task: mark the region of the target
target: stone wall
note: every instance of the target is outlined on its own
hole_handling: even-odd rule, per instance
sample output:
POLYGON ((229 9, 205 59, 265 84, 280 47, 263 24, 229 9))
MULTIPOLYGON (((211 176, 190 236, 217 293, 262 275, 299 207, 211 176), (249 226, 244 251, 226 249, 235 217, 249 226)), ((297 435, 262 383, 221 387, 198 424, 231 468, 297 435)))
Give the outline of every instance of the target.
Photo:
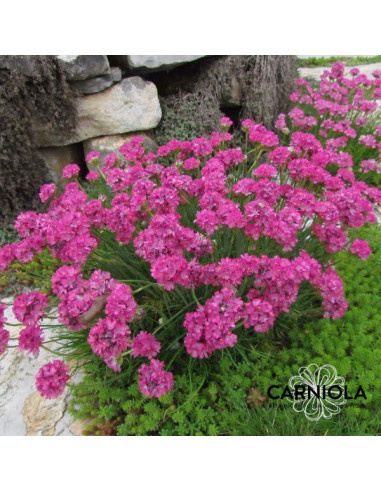
MULTIPOLYGON (((24 78, 26 90, 37 77, 41 77, 40 59, 45 58, 54 65, 57 75, 71 92, 75 108, 69 129, 56 123, 61 118, 54 118, 55 111, 29 111, 29 121, 22 122, 30 133, 37 151, 35 163, 41 170, 41 181, 52 179, 60 184, 62 167, 74 162, 82 166, 83 173, 87 172, 84 156, 91 150, 98 150, 104 155, 118 150, 122 143, 136 134, 144 135, 147 145, 154 150, 157 145, 155 137, 160 136, 159 141, 172 134, 166 130, 177 123, 177 119, 170 120, 184 96, 196 101, 200 111, 199 120, 209 121, 209 126, 201 127, 199 131, 204 132, 215 129, 214 125, 222 114, 241 115, 243 108, 248 108, 253 99, 263 100, 262 111, 258 113, 260 120, 268 107, 269 122, 275 115, 275 111, 260 93, 256 94, 250 88, 251 71, 258 70, 259 64, 266 62, 266 69, 276 84, 275 93, 288 92, 284 89, 291 79, 289 71, 294 57, 238 56, 167 55, 59 55, 54 57, 16 56, 0 56, 0 73, 17 74, 24 78), (211 114, 208 120, 202 113, 204 100, 210 102, 204 106, 211 114), (284 65, 279 65, 279 59, 287 60, 284 65), (171 108, 163 115, 162 108, 171 108), (274 67, 273 73, 267 69, 270 65, 274 67)), ((10 207, 10 216, 19 213, 23 209, 34 208, 34 202, 29 198, 18 206, 10 207)), ((8 175, 0 169, 0 177, 5 183, 8 175)), ((25 176, 25 187, 30 185, 25 176)), ((184 118, 180 111, 178 118, 184 118)), ((183 137, 189 136, 186 130, 183 137)))

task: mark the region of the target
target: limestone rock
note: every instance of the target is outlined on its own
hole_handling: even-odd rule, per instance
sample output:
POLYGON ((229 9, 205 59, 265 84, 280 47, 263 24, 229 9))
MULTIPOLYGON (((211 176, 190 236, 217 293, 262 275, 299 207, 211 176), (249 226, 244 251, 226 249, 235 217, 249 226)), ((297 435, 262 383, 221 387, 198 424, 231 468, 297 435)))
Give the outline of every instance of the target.
MULTIPOLYGON (((14 348, 8 348, 0 357, 0 436, 31 435, 71 435, 75 433, 70 429, 74 418, 66 411, 69 394, 67 388, 62 396, 55 400, 45 400, 36 391, 35 376, 41 366, 57 358, 57 356, 41 349, 37 357, 25 351, 21 352, 14 348)), ((18 337, 23 326, 15 326, 18 322, 15 317, 10 305, 5 312, 5 317, 13 326, 7 326, 13 338, 18 337)), ((44 329, 44 337, 48 340, 57 333, 54 327, 55 321, 50 319, 44 319, 44 325, 53 325, 44 329)), ((54 341, 47 346, 52 350, 56 350, 58 346, 54 341)), ((12 303, 12 298, 0 299, 0 302, 12 303)), ((80 379, 73 378, 73 384, 80 379)))
POLYGON ((93 78, 81 81, 75 81, 70 84, 74 89, 83 94, 92 94, 103 91, 115 83, 121 80, 122 76, 120 68, 112 68, 110 73, 93 78))
POLYGON ((161 118, 161 110, 156 87, 152 82, 142 80, 140 77, 129 77, 101 92, 83 97, 78 100, 78 120, 77 127, 71 135, 66 135, 52 128, 35 121, 33 127, 36 142, 39 147, 59 146, 71 144, 99 136, 119 134, 151 129, 157 126, 161 118))
POLYGON ((62 169, 68 164, 75 163, 79 165, 84 162, 83 150, 81 144, 75 144, 71 145, 58 147, 48 147, 39 149, 39 154, 50 170, 51 170, 55 183, 62 184, 65 182, 62 178, 62 169))
POLYGON ((122 79, 122 73, 120 68, 118 67, 111 67, 110 71, 110 75, 114 83, 115 82, 120 82, 122 79))
MULTIPOLYGON (((134 136, 139 135, 144 136, 144 144, 149 151, 155 152, 158 146, 155 140, 150 136, 144 133, 133 133, 135 134, 127 133, 129 134, 110 135, 108 136, 90 139, 84 142, 83 143, 84 151, 85 155, 92 151, 96 151, 101 153, 100 160, 101 164, 103 164, 103 161, 106 155, 112 153, 117 153, 122 145, 126 142, 131 140, 134 136)), ((94 169, 90 166, 92 165, 87 164, 90 169, 94 169)))
POLYGON ((84 431, 93 423, 90 419, 80 420, 78 419, 73 421, 71 425, 71 429, 75 437, 76 436, 82 436, 84 431))
POLYGON ((26 426, 26 436, 40 436, 55 435, 55 427, 64 414, 66 407, 64 396, 54 399, 46 399, 37 392, 34 392, 26 398, 23 410, 24 419, 26 426))
POLYGON ((106 55, 59 55, 57 58, 66 76, 67 80, 84 80, 95 77, 102 74, 107 73, 110 71, 109 63, 106 55))
POLYGON ((179 65, 196 60, 205 56, 206 55, 117 55, 116 58, 120 66, 141 72, 141 73, 148 72, 167 70, 171 69, 179 65))

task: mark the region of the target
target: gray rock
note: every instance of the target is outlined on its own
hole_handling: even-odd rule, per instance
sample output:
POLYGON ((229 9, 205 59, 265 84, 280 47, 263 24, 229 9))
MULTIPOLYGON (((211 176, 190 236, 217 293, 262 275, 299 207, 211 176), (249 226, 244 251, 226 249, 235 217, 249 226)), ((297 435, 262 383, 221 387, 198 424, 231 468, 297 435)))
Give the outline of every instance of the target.
POLYGON ((28 76, 33 76, 35 73, 36 67, 35 69, 36 59, 34 56, 28 55, 11 56, 5 55, 0 55, 0 69, 15 70, 24 74, 28 76))
POLYGON ((102 75, 97 77, 85 80, 71 82, 71 86, 80 93, 85 94, 92 94, 103 91, 115 83, 120 81, 122 76, 120 68, 113 68, 109 74, 102 75))
POLYGON ((42 124, 37 121, 33 122, 33 129, 36 142, 39 147, 60 146, 78 142, 100 136, 128 133, 156 128, 161 118, 161 110, 156 87, 152 82, 144 81, 138 76, 125 79, 102 92, 82 97, 78 102, 78 120, 77 127, 71 135, 66 135, 61 132, 42 124))
POLYGON ((120 82, 122 79, 122 73, 120 68, 118 67, 111 67, 110 71, 110 75, 112 78, 113 82, 120 82))
POLYGON ((85 80, 105 73, 109 73, 110 69, 109 63, 106 55, 59 55, 57 58, 66 76, 67 80, 73 81, 74 80, 85 80))
POLYGON ((179 65, 196 60, 205 56, 206 55, 117 55, 116 57, 120 66, 134 70, 142 73, 149 72, 167 70, 171 69, 179 65))
MULTIPOLYGON (((135 136, 139 135, 144 137, 144 146, 150 151, 155 152, 158 146, 155 140, 149 134, 138 132, 140 133, 112 135, 90 139, 83 142, 84 153, 86 156, 89 152, 94 151, 100 152, 100 165, 103 165, 105 156, 111 153, 118 153, 119 149, 124 143, 130 141, 135 136)), ((90 170, 96 169, 87 164, 90 170)))
POLYGON ((62 169, 68 164, 75 163, 79 165, 84 159, 82 145, 80 144, 74 144, 72 145, 57 147, 52 147, 40 148, 38 151, 40 156, 51 171, 55 183, 63 185, 66 181, 62 179, 62 169))
MULTIPOLYGON (((8 348, 0 357, 0 436, 33 435, 74 435, 79 431, 71 428, 74 418, 69 415, 66 410, 70 394, 67 387, 62 396, 52 400, 46 400, 36 393, 35 376, 41 366, 58 358, 53 353, 41 349, 39 354, 35 356, 25 351, 21 352, 16 348, 8 348), (59 427, 63 419, 65 423, 65 428, 59 427)), ((17 338, 23 326, 16 326, 18 322, 10 305, 5 312, 5 316, 14 326, 8 327, 12 337, 17 338)), ((47 342, 57 334, 55 326, 57 322, 51 319, 44 319, 44 338, 47 342)), ((51 342, 46 346, 51 350, 56 350, 61 347, 55 342, 51 342)), ((12 298, 0 299, 0 302, 12 302, 12 298)), ((78 378, 74 377, 71 383, 78 382, 78 378)))

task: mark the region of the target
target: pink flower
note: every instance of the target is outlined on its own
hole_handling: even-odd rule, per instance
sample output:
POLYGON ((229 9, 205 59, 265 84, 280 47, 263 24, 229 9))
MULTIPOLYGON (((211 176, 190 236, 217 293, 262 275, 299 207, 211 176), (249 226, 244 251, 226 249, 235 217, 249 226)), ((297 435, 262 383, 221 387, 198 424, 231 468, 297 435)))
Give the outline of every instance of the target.
POLYGON ((244 325, 245 328, 253 327, 256 332, 266 332, 273 325, 275 321, 275 316, 271 304, 259 298, 255 298, 245 304, 243 313, 244 325))
POLYGON ((348 304, 343 295, 343 282, 334 269, 330 267, 315 281, 320 291, 323 298, 324 318, 329 318, 333 319, 342 317, 348 308, 348 304))
POLYGON ((0 328, 3 328, 5 321, 6 323, 6 318, 4 314, 4 313, 6 309, 6 305, 1 303, 0 304, 0 328))
POLYGON ((193 357, 202 358, 208 357, 214 351, 220 349, 234 346, 237 340, 237 336, 231 332, 241 315, 241 310, 243 303, 242 299, 236 297, 234 291, 230 288, 223 288, 220 292, 216 292, 206 303, 205 306, 199 305, 195 312, 186 314, 184 325, 187 331, 184 343, 188 353, 193 357))
POLYGON ((1 327, 0 330, 0 356, 6 349, 10 338, 10 334, 9 331, 1 327))
POLYGON ((379 166, 377 161, 375 160, 377 159, 367 159, 369 160, 365 160, 361 161, 360 166, 365 173, 367 173, 374 170, 378 170, 379 169, 381 173, 381 166, 379 166))
POLYGON ((253 175, 262 178, 268 178, 277 176, 277 171, 275 167, 267 164, 260 164, 262 165, 258 166, 253 173, 253 175))
POLYGON ((52 289, 55 295, 61 299, 69 292, 77 288, 82 282, 82 278, 80 274, 80 268, 67 265, 64 265, 56 270, 51 279, 52 289))
POLYGON ((133 339, 132 346, 132 350, 131 355, 134 357, 142 356, 151 359, 157 355, 160 351, 161 345, 152 334, 144 331, 142 331, 133 339))
POLYGON ((110 319, 116 319, 120 321, 123 320, 127 322, 131 320, 135 317, 137 304, 133 298, 131 289, 128 285, 122 284, 117 284, 112 290, 110 294, 107 299, 106 305, 105 312, 110 319))
POLYGON ((36 386, 41 395, 48 399, 58 398, 63 393, 67 381, 70 377, 69 372, 69 367, 60 360, 55 360, 50 362, 41 367, 36 376, 36 386))
POLYGON ((200 163, 200 162, 198 159, 194 158, 187 158, 183 163, 183 167, 186 171, 190 171, 199 167, 200 163))
POLYGON ((95 181, 99 179, 99 172, 95 171, 90 171, 86 176, 86 180, 89 181, 95 181))
POLYGON ((52 184, 46 184, 41 187, 39 194, 41 202, 44 203, 54 194, 56 189, 55 184, 51 183, 52 184))
POLYGON ((373 135, 363 135, 359 137, 359 142, 363 144, 368 148, 376 148, 377 141, 373 135))
POLYGON ((284 113, 280 113, 282 114, 279 114, 278 118, 275 124, 275 128, 283 132, 284 133, 289 133, 289 129, 288 129, 286 120, 286 116, 284 113))
POLYGON ((151 270, 151 274, 159 284, 163 285, 165 290, 173 290, 176 283, 183 285, 187 283, 188 277, 188 264, 185 258, 179 255, 173 256, 165 255, 161 255, 157 260, 152 263, 151 270))
POLYGON ((96 160, 98 161, 101 154, 99 153, 101 152, 94 151, 90 151, 92 152, 88 153, 85 159, 86 161, 86 163, 90 163, 96 160))
POLYGON ((355 239, 352 243, 351 248, 350 246, 349 251, 353 254, 357 256, 364 261, 370 256, 372 252, 369 246, 369 243, 365 240, 355 239))
POLYGON ((62 176, 66 179, 70 179, 70 178, 79 174, 80 170, 79 166, 75 164, 69 164, 63 168, 62 176))
POLYGON ((139 375, 139 386, 140 390, 144 395, 159 398, 171 390, 174 382, 172 372, 163 371, 164 363, 153 358, 148 366, 147 364, 142 365, 138 371, 139 375))
POLYGON ((6 305, 2 304, 0 304, 0 356, 5 351, 8 344, 10 338, 10 334, 8 330, 4 329, 4 325, 6 321, 6 316, 5 318, 4 313, 6 309, 6 305))
POLYGON ((24 293, 16 297, 14 303, 13 307, 13 311, 16 317, 19 321, 27 326, 35 326, 40 319, 43 315, 45 309, 48 304, 48 300, 47 296, 39 292, 31 292, 29 293, 24 293))
POLYGON ((41 328, 37 325, 35 326, 30 326, 22 330, 21 331, 19 337, 18 347, 20 351, 27 351, 35 355, 38 354, 43 341, 41 328))
POLYGON ((227 117, 224 117, 220 119, 220 123, 222 127, 227 129, 231 127, 233 124, 232 120, 231 119, 227 117))
POLYGON ((127 349, 129 343, 130 327, 121 320, 107 318, 105 319, 100 319, 90 330, 88 341, 94 353, 103 358, 107 366, 113 370, 118 372, 122 370, 117 358, 120 354, 127 349))
POLYGON ((14 260, 15 259, 14 250, 14 245, 7 244, 1 248, 0 249, 0 269, 1 271, 5 271, 14 260))

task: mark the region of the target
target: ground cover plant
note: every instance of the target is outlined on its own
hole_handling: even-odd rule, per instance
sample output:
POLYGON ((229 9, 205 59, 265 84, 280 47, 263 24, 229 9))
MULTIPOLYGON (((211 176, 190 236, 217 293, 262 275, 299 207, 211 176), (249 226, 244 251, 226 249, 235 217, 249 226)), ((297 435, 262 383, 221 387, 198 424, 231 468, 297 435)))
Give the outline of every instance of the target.
MULTIPOLYGON (((59 197, 53 184, 42 186, 40 200, 50 205, 45 213, 25 212, 18 217, 14 226, 23 239, 0 250, 0 269, 23 268, 43 253, 55 270, 42 292, 26 292, 16 297, 13 308, 15 316, 23 326, 18 341, 18 349, 36 353, 45 346, 42 319, 47 314, 58 317, 55 340, 62 347, 56 352, 72 362, 72 370, 62 357, 42 367, 36 377, 37 389, 47 398, 59 397, 75 368, 103 367, 104 392, 108 392, 109 380, 121 382, 122 401, 125 387, 134 394, 139 390, 154 412, 155 399, 170 398, 174 387, 195 375, 195 386, 200 386, 198 371, 202 368, 204 381, 219 368, 214 362, 240 357, 250 363, 246 353, 255 342, 271 348, 273 333, 280 333, 280 340, 292 324, 314 318, 340 319, 348 309, 342 280, 335 267, 335 254, 339 252, 366 260, 371 253, 368 242, 353 235, 353 231, 377 221, 373 206, 381 201, 381 191, 355 178, 351 153, 341 151, 341 140, 310 132, 299 122, 291 129, 282 115, 277 124, 280 136, 251 120, 241 122, 246 144, 242 149, 234 147, 230 118, 222 117, 220 130, 209 136, 186 141, 173 140, 160 147, 156 154, 146 152, 139 136, 123 145, 119 154, 111 154, 100 164, 98 152, 87 155, 88 163, 100 169, 89 173, 86 186, 78 182, 79 167, 72 163, 63 170, 64 177, 72 180, 59 197)), ((344 118, 351 110, 365 116, 374 110, 373 101, 379 97, 380 78, 369 80, 355 74, 344 77, 343 66, 338 64, 333 67, 322 94, 315 96, 335 119, 344 118), (334 103, 330 100, 338 85, 341 89, 334 103)), ((9 341, 6 320, 1 319, 0 346, 4 351, 9 341)), ((365 147, 378 148, 380 134, 378 126, 374 135, 367 135, 365 147)), ((309 92, 308 84, 298 84, 309 92)))
POLYGON ((239 346, 245 357, 233 350, 230 357, 224 354, 214 360, 212 372, 206 366, 194 367, 192 373, 182 375, 171 393, 155 401, 148 400, 140 394, 137 383, 129 386, 119 379, 119 375, 106 374, 102 365, 94 361, 88 375, 74 389, 71 410, 75 416, 90 421, 86 433, 93 434, 143 435, 147 434, 176 435, 378 435, 381 423, 379 415, 381 380, 380 353, 381 323, 380 290, 379 280, 381 272, 381 231, 378 224, 355 231, 370 243, 373 253, 367 262, 341 252, 336 255, 337 268, 344 281, 346 295, 350 308, 343 318, 335 320, 311 320, 290 324, 286 333, 269 333, 271 340, 264 342, 262 334, 253 336, 250 344, 239 346), (329 362, 347 382, 349 391, 353 393, 360 383, 365 388, 367 400, 348 401, 335 418, 313 422, 294 412, 290 403, 279 400, 269 400, 266 390, 273 384, 284 385, 306 361, 320 365, 329 362))

